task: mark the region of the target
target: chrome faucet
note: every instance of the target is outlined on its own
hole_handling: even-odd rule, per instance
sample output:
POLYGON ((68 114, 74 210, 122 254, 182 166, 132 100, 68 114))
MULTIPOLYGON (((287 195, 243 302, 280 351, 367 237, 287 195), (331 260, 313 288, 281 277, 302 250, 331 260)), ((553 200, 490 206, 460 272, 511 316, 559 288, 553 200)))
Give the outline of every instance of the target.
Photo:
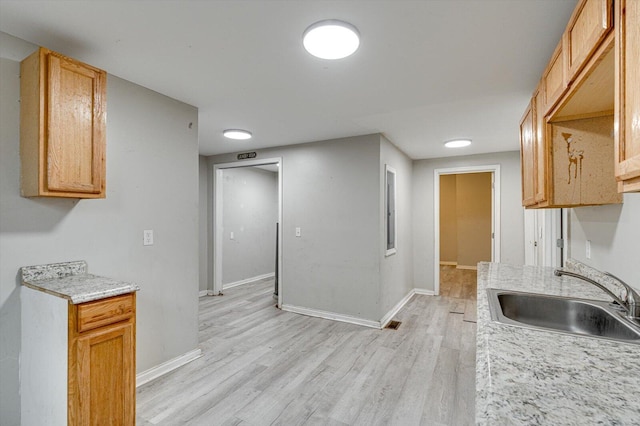
POLYGON ((620 283, 625 289, 626 293, 625 298, 626 306, 628 313, 628 317, 634 319, 640 319, 640 295, 632 287, 616 276, 608 272, 604 272, 604 274, 614 279, 620 283))
POLYGON ((623 300, 616 295, 603 285, 594 280, 577 273, 555 268, 554 275, 559 276, 565 275, 580 279, 596 286, 611 296, 626 312, 627 318, 634 320, 640 320, 640 296, 634 289, 619 278, 605 271, 604 274, 614 279, 622 285, 625 289, 626 293, 623 300))

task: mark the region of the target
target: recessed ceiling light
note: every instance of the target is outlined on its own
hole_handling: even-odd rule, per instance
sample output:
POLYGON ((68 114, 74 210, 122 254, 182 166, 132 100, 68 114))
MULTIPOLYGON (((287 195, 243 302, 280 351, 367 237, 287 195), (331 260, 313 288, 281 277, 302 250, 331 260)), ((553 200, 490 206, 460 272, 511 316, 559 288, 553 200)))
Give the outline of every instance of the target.
POLYGON ((450 148, 459 148, 468 146, 472 143, 470 139, 457 139, 455 140, 451 140, 444 143, 445 147, 450 148))
POLYGON ((226 138, 238 140, 246 140, 251 138, 252 137, 252 133, 248 131, 239 129, 228 129, 223 131, 223 134, 226 138))
POLYGON ((346 22, 331 19, 317 22, 308 27, 303 34, 303 44, 306 50, 314 56, 324 59, 339 59, 352 55, 358 48, 360 43, 358 30, 352 25, 346 22))

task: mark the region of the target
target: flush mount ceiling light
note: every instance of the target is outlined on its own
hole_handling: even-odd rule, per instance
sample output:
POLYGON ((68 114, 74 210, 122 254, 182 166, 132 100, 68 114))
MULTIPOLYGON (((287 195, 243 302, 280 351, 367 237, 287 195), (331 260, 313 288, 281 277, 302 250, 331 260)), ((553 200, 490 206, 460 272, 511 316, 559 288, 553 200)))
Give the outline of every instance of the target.
POLYGON ((228 129, 223 131, 223 136, 230 139, 239 140, 246 140, 251 138, 252 137, 252 133, 248 131, 240 129, 228 129))
POLYGON ((472 143, 470 139, 454 139, 456 140, 452 140, 445 142, 444 146, 448 148, 460 148, 468 146, 472 143))
POLYGON ((317 22, 308 27, 303 34, 303 44, 306 50, 311 54, 319 58, 332 60, 344 58, 354 53, 358 48, 360 43, 358 31, 355 26, 343 21, 331 19, 317 22))

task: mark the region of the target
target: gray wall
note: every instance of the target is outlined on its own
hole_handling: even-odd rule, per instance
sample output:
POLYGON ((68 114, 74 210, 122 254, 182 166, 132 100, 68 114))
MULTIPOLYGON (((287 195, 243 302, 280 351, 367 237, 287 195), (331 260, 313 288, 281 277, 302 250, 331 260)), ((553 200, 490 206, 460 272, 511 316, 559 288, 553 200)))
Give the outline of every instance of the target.
POLYGON ((379 188, 380 198, 380 252, 381 256, 380 281, 380 307, 378 319, 380 319, 386 314, 413 289, 413 269, 412 200, 413 195, 412 184, 413 161, 382 135, 380 136, 380 184, 379 188), (397 232, 396 253, 385 257, 386 246, 385 213, 385 163, 396 169, 396 198, 397 232))
POLYGON ((198 166, 199 174, 199 291, 202 292, 208 290, 209 256, 207 240, 209 229, 209 214, 210 206, 208 197, 209 187, 209 174, 207 160, 206 156, 199 156, 199 162, 198 166))
MULTIPOLYGON (((368 135, 257 151, 258 159, 282 157, 283 205, 283 304, 338 313, 376 321, 380 320, 379 292, 380 272, 380 188, 380 135, 368 135), (295 227, 301 227, 301 237, 295 237, 295 227)), ((211 164, 237 161, 235 153, 210 157, 211 164)))
POLYGON ((414 264, 414 287, 421 289, 434 290, 433 276, 434 272, 434 221, 433 208, 434 186, 434 169, 445 168, 501 164, 501 263, 524 264, 523 209, 521 205, 520 162, 519 151, 510 152, 413 161, 413 200, 414 264))
POLYGON ((574 208, 569 210, 569 230, 570 248, 569 255, 574 258, 598 269, 608 271, 616 275, 640 291, 640 270, 638 264, 640 257, 640 193, 624 194, 624 203, 620 205, 614 205, 574 208), (587 239, 591 241, 591 259, 587 259, 585 247, 587 239))
POLYGON ((224 285, 275 272, 275 258, 276 226, 278 219, 278 174, 254 167, 223 169, 223 226, 224 230, 222 242, 222 281, 224 285), (229 237, 232 231, 235 238, 229 237))
POLYGON ((102 200, 28 199, 19 197, 19 61, 36 48, 32 44, 0 33, 0 231, 0 409, 3 425, 19 425, 18 359, 21 348, 18 269, 22 266, 83 259, 88 262, 90 272, 136 283, 142 288, 138 294, 137 369, 140 372, 197 348, 198 240, 198 168, 197 109, 110 75, 108 79, 107 160, 107 198, 102 200), (142 246, 142 232, 145 228, 155 230, 155 245, 142 246))

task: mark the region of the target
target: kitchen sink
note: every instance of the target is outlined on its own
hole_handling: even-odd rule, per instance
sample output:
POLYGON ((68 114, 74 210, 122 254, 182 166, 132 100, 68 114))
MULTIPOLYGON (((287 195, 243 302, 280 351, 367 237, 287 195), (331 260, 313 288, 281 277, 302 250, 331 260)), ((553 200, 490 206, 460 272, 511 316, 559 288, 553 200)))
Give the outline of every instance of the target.
POLYGON ((640 344, 640 325, 626 318, 622 309, 618 306, 608 302, 538 294, 496 289, 487 289, 489 305, 492 320, 509 325, 538 329, 591 337, 608 339, 630 343, 640 344))

